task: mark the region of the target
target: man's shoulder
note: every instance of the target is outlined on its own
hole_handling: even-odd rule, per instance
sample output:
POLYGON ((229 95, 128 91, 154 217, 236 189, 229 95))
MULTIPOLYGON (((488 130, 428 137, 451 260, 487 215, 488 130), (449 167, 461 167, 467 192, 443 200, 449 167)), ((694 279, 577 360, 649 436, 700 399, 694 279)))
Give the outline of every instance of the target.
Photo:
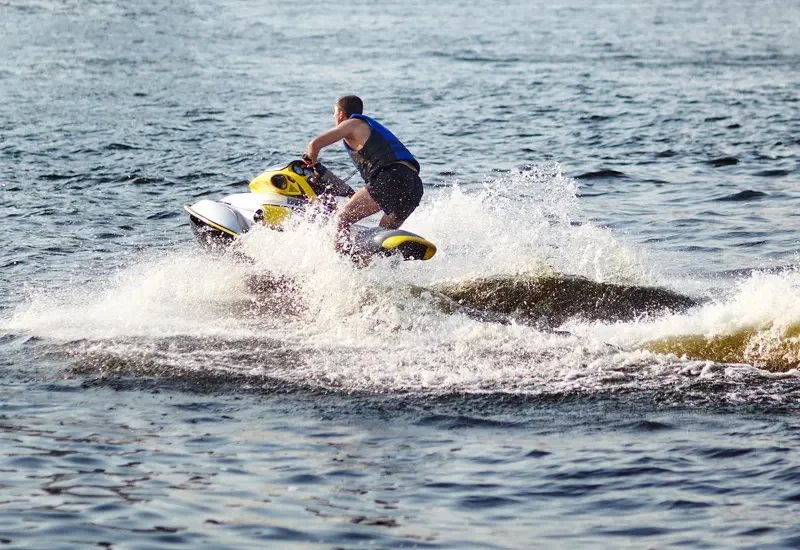
POLYGON ((368 121, 362 118, 358 117, 357 119, 355 115, 343 122, 346 124, 354 126, 361 125, 365 125, 363 124, 369 125, 368 121))
POLYGON ((357 132, 362 133, 366 130, 371 131, 371 125, 366 121, 362 119, 358 118, 351 118, 346 121, 343 124, 347 125, 346 130, 350 133, 357 132))

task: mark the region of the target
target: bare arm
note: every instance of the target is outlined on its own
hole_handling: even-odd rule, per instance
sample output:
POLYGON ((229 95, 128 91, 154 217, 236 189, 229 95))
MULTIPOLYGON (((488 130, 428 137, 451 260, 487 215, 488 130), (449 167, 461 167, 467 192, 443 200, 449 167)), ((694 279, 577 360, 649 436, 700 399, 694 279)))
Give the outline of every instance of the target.
POLYGON ((344 121, 332 129, 322 134, 315 138, 308 144, 307 155, 309 158, 309 165, 316 164, 319 153, 321 149, 348 137, 352 136, 355 129, 364 122, 356 119, 350 119, 344 121))

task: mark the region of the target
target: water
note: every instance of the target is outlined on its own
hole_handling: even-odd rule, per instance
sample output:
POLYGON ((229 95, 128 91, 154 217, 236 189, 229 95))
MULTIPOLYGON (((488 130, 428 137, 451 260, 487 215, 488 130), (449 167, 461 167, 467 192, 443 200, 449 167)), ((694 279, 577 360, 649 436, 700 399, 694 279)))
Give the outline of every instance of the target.
MULTIPOLYGON (((463 2, 286 6, 271 2, 143 3, 43 1, 0 3, 0 206, 3 231, 0 288, 0 508, 0 542, 19 548, 296 547, 554 548, 788 548, 800 546, 800 532, 792 519, 800 498, 797 405, 800 388, 800 272, 797 268, 800 135, 798 6, 791 2, 563 3, 559 5, 463 2), (406 227, 437 243, 439 254, 429 262, 380 261, 358 270, 331 251, 328 227, 304 222, 284 233, 257 230, 239 243, 253 263, 200 253, 181 205, 238 191, 265 167, 300 156, 310 138, 329 127, 336 96, 358 92, 368 111, 403 138, 421 161, 427 194, 406 227)), ((350 171, 342 150, 324 150, 323 161, 342 176, 350 171)))

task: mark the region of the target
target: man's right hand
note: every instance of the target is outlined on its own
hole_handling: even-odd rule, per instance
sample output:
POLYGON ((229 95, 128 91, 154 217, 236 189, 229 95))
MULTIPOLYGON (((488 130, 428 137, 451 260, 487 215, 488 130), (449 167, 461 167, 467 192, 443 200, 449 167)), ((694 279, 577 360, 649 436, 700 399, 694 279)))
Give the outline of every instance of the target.
POLYGON ((316 158, 313 157, 307 152, 302 155, 302 159, 305 163, 307 167, 313 167, 316 163, 316 158))

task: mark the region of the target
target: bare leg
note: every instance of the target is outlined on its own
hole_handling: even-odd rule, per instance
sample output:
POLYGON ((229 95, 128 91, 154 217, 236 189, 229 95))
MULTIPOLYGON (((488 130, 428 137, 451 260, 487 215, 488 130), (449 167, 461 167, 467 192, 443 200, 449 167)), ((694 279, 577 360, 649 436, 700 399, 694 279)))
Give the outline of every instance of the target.
POLYGON ((400 227, 403 222, 399 220, 392 214, 384 213, 379 223, 379 226, 388 229, 396 229, 400 227))
POLYGON ((337 232, 336 249, 344 252, 349 244, 349 230, 352 225, 358 221, 378 212, 382 209, 378 204, 370 195, 366 187, 357 191, 347 202, 340 211, 337 221, 337 232))

